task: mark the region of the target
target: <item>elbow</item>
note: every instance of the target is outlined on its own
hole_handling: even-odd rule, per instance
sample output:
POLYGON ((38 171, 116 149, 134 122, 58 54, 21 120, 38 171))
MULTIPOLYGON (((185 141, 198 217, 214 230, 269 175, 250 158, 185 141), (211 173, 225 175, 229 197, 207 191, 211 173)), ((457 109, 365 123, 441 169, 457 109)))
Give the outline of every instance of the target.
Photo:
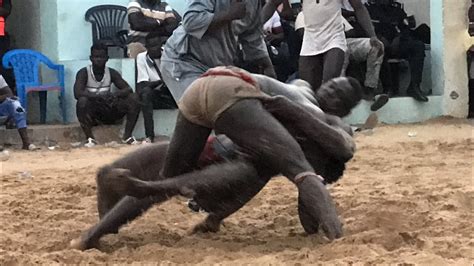
POLYGON ((352 142, 346 142, 342 149, 341 148, 341 152, 339 154, 339 160, 345 162, 346 162, 352 159, 354 156, 356 149, 355 144, 352 142))

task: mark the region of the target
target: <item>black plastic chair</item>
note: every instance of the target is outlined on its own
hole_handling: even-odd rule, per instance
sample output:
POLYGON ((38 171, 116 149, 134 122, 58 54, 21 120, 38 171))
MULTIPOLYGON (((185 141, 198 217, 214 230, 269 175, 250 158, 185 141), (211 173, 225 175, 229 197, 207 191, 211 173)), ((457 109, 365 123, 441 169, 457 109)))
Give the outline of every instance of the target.
POLYGON ((125 21, 127 18, 127 7, 116 5, 100 5, 90 8, 85 15, 85 20, 92 24, 92 28, 93 42, 100 42, 109 47, 121 47, 124 51, 124 57, 127 57, 127 50, 126 39, 124 36, 124 31, 126 34, 125 21))

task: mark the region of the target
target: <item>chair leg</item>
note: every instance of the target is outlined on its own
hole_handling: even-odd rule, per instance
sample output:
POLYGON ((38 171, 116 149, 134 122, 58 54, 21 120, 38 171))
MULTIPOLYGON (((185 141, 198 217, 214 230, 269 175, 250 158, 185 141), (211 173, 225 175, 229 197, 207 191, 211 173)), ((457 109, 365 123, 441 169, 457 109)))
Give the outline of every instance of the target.
POLYGON ((46 122, 46 116, 47 98, 47 92, 45 91, 41 91, 39 92, 40 110, 40 122, 41 124, 45 124, 46 122))
POLYGON ((60 103, 62 112, 63 120, 63 124, 67 124, 67 120, 66 105, 65 92, 63 91, 65 90, 61 91, 60 98, 61 96, 60 103))

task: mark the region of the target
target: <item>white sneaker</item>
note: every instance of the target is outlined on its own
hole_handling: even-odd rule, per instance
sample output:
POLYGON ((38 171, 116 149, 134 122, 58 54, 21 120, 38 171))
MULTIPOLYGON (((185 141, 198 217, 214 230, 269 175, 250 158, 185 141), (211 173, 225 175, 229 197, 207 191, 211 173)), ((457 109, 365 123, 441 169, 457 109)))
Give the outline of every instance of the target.
POLYGON ((136 138, 132 136, 125 140, 122 140, 122 143, 130 145, 137 145, 140 143, 135 139, 136 138))
POLYGON ((96 140, 92 138, 88 138, 86 143, 84 145, 85 147, 90 148, 91 148, 97 145, 97 141, 96 140))
POLYGON ((154 142, 150 139, 152 138, 147 138, 149 137, 145 138, 142 142, 143 145, 148 145, 153 143, 154 142))
POLYGON ((40 148, 33 144, 29 144, 28 149, 29 151, 33 151, 41 149, 40 148))

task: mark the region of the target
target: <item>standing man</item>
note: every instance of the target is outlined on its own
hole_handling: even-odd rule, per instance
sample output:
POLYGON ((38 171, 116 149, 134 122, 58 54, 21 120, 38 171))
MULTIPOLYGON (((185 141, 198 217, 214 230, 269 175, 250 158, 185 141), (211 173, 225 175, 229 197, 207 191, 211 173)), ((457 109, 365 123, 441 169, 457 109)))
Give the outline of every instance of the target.
POLYGON ((90 58, 92 65, 85 67, 78 71, 74 87, 74 96, 77 100, 76 111, 78 119, 85 134, 87 139, 86 147, 94 147, 97 143, 92 132, 92 127, 101 124, 114 124, 126 117, 125 131, 123 137, 123 143, 130 144, 139 144, 132 135, 132 133, 138 118, 140 107, 138 96, 134 94, 132 89, 116 70, 106 67, 108 56, 107 47, 101 44, 94 44, 91 48, 91 54, 90 58), (118 89, 114 92, 111 91, 112 83, 118 89))
POLYGON ((26 113, 24 109, 21 105, 17 97, 13 95, 12 91, 3 77, 0 74, 0 116, 5 116, 9 119, 14 119, 17 128, 22 142, 22 149, 29 150, 35 150, 36 146, 30 143, 29 138, 27 132, 26 113))
POLYGON ((160 0, 131 0, 128 5, 129 35, 128 43, 129 57, 134 59, 140 53, 146 51, 145 44, 145 37, 152 32, 157 32, 162 36, 170 36, 176 28, 181 20, 181 18, 177 12, 170 7, 167 3, 160 0))
POLYGON ((225 65, 234 65, 239 42, 242 46, 245 61, 260 67, 266 75, 274 77, 276 76, 268 54, 262 32, 262 22, 270 18, 281 0, 268 1, 262 9, 261 0, 190 0, 184 13, 182 25, 177 28, 167 42, 162 56, 161 67, 164 81, 168 86, 175 100, 178 101, 190 84, 210 68, 225 65))
POLYGON ((176 103, 172 97, 167 87, 163 82, 161 76, 161 72, 159 68, 160 64, 160 60, 162 53, 162 47, 164 39, 158 32, 153 32, 147 35, 145 43, 147 51, 137 55, 137 85, 136 90, 142 104, 142 111, 144 120, 145 134, 146 136, 145 143, 153 143, 155 135, 154 131, 153 108, 172 109, 177 108, 176 103))
MULTIPOLYGON (((299 63, 299 69, 300 77, 309 82, 315 91, 325 82, 332 78, 340 76, 343 66, 347 46, 344 31, 341 9, 342 9, 344 0, 305 0, 303 3, 303 9, 305 29, 299 63)), ((349 0, 350 4, 353 8, 357 18, 362 27, 375 45, 377 38, 367 10, 360 0, 349 0)))

